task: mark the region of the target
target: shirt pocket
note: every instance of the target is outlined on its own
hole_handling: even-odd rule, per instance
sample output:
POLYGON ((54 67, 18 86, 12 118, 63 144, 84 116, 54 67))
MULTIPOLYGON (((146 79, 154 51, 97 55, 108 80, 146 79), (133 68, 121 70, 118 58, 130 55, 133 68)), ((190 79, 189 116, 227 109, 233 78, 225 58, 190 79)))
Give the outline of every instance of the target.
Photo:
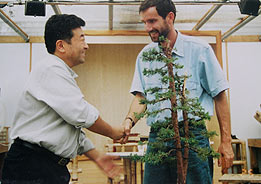
POLYGON ((188 80, 185 85, 185 87, 188 91, 188 95, 186 95, 190 98, 198 98, 199 96, 198 92, 199 94, 198 86, 199 86, 197 82, 195 81, 188 80))

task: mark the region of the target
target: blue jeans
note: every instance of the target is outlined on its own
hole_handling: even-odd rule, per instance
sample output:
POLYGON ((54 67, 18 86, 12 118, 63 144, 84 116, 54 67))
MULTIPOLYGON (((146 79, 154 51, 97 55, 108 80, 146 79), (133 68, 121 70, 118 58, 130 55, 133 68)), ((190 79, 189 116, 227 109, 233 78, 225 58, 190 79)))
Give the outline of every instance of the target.
MULTIPOLYGON (((186 184, 212 184, 213 172, 213 159, 212 157, 205 161, 201 159, 197 156, 197 153, 191 150, 189 152, 189 158, 187 174, 186 180, 186 184)), ((159 165, 154 165, 147 163, 145 163, 145 165, 144 184, 175 184, 177 180, 177 165, 175 161, 172 163, 166 163, 159 165)), ((209 147, 209 142, 207 138, 205 138, 200 132, 204 129, 202 128, 197 128, 196 130, 192 130, 201 147, 209 147)), ((156 133, 154 133, 150 132, 149 138, 149 142, 155 142, 156 138, 156 133)), ((151 152, 151 150, 150 146, 148 146, 147 153, 151 152)))

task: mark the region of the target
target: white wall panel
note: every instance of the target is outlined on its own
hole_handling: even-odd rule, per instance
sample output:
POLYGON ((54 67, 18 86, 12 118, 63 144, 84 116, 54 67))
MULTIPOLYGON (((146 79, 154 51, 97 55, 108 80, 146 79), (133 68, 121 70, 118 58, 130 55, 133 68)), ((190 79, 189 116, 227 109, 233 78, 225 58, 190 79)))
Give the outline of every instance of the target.
POLYGON ((7 113, 6 117, 6 126, 11 126, 12 121, 13 117, 17 104, 21 91, 24 85, 29 73, 29 62, 30 64, 29 55, 30 51, 29 44, 23 43, 16 44, 0 44, 0 51, 1 55, 0 60, 0 88, 2 88, 2 94, 3 98, 6 108, 7 113))

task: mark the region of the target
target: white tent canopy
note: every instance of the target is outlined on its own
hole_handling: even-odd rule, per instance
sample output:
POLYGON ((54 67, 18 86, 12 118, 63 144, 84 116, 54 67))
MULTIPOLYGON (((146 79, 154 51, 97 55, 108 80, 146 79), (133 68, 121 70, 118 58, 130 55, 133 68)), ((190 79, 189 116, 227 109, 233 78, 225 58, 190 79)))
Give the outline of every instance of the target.
MULTIPOLYGON (((51 15, 60 13, 67 14, 74 14, 82 18, 87 22, 85 30, 144 30, 143 25, 139 18, 138 9, 141 2, 136 0, 130 1, 123 0, 119 1, 114 0, 102 1, 79 0, 63 1, 58 0, 53 2, 48 1, 44 1, 46 5, 46 15, 43 17, 25 16, 25 0, 8 1, 0 0, 0 6, 5 6, 0 9, 0 36, 17 36, 17 31, 9 25, 12 24, 21 31, 26 37, 35 36, 43 36, 44 26, 46 21, 51 15)), ((209 1, 203 0, 185 1, 175 0, 174 3, 176 4, 177 14, 175 24, 176 29, 181 30, 220 30, 222 35, 222 40, 232 35, 261 35, 261 16, 255 16, 241 14, 238 4, 241 1, 231 1, 223 0, 209 1)), ((258 15, 261 13, 261 9, 259 9, 258 15)))

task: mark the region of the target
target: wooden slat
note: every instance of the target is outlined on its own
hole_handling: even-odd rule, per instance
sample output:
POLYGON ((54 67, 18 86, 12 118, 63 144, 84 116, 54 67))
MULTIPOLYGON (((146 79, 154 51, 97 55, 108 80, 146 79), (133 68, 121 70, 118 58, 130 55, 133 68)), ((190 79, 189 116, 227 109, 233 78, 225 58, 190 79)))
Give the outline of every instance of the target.
POLYGON ((203 31, 189 30, 181 30, 180 32, 187 35, 196 36, 212 36, 216 37, 219 33, 220 35, 220 31, 203 31))
MULTIPOLYGON (((115 31, 117 30, 109 31, 100 31, 86 30, 86 36, 147 36, 148 34, 144 31, 115 31)), ((244 35, 242 36, 231 36, 226 39, 225 38, 225 42, 261 42, 261 35, 244 35)), ((182 31, 180 32, 187 35, 196 36, 217 36, 219 33, 219 31, 182 31)), ((0 36, 0 43, 24 43, 24 39, 19 36, 0 36)), ((45 41, 44 40, 43 36, 31 36, 29 42, 32 43, 42 43, 45 41)))
POLYGON ((32 43, 30 43, 30 53, 29 57, 30 55, 29 66, 29 72, 31 72, 32 68, 32 43))
POLYGON ((221 182, 233 182, 235 183, 242 182, 259 183, 261 183, 261 174, 255 174, 251 175, 247 174, 225 174, 218 180, 221 182))
POLYGON ((246 164, 246 160, 235 160, 234 162, 233 160, 233 165, 245 165, 246 164))
POLYGON ((215 33, 216 35, 216 56, 222 68, 223 68, 222 53, 222 46, 221 35, 221 31, 218 31, 214 32, 213 31, 213 35, 215 33))
MULTIPOLYGON (((19 36, 0 36, 0 43, 25 43, 24 39, 19 36)), ((44 43, 44 39, 43 36, 34 36, 30 37, 29 43, 44 43)))
POLYGON ((250 147, 254 147, 261 148, 261 139, 248 139, 248 146, 250 147))
MULTIPOLYGON (((148 34, 146 31, 128 30, 84 30, 85 35, 88 36, 148 36, 148 34)), ((217 37, 220 33, 220 31, 199 31, 191 30, 193 31, 187 30, 180 31, 180 32, 187 35, 196 36, 210 36, 217 37)), ((24 43, 24 41, 21 37, 17 36, 0 36, 0 43, 24 43)), ((43 36, 31 36, 29 42, 32 43, 44 43, 44 39, 43 36)))
POLYGON ((87 36, 147 36, 148 34, 148 33, 144 31, 128 30, 84 30, 84 34, 87 36))
POLYGON ((230 36, 226 39, 223 41, 228 42, 261 42, 261 35, 238 35, 236 36, 230 36))
POLYGON ((24 39, 19 36, 0 36, 0 43, 25 43, 24 39))

